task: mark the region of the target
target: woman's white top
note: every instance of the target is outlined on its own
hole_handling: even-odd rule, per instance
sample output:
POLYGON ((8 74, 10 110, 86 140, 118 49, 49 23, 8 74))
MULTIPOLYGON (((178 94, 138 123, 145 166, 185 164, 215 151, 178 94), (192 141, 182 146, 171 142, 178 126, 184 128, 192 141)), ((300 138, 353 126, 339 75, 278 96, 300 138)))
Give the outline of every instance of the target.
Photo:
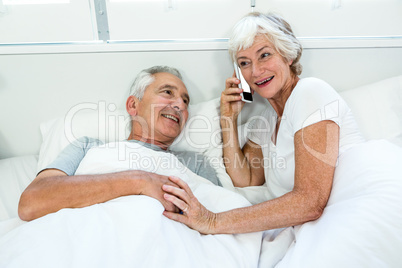
MULTIPOLYGON (((277 119, 277 114, 270 104, 259 116, 254 118, 249 125, 248 135, 248 139, 261 146, 264 159, 265 180, 271 197, 276 198, 292 190, 294 186, 295 162, 294 136, 297 131, 312 124, 325 120, 330 120, 336 123, 340 128, 340 138, 339 155, 354 145, 365 141, 359 130, 356 122, 350 109, 346 103, 332 87, 322 80, 315 78, 304 78, 299 81, 286 102, 276 139, 276 144, 273 143, 272 136, 275 131, 277 119)), ((319 154, 321 153, 311 150, 312 154, 319 154)))

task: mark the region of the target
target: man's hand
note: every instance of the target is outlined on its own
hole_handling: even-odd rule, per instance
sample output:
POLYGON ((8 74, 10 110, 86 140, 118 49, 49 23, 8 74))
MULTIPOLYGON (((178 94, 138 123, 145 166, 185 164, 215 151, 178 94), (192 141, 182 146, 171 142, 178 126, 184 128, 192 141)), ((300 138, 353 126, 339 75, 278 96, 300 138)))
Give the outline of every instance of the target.
POLYGON ((171 203, 163 198, 162 184, 168 184, 176 186, 173 182, 169 181, 168 177, 138 170, 131 170, 113 173, 92 175, 76 175, 70 176, 59 170, 49 169, 41 172, 25 190, 21 196, 18 210, 20 218, 25 221, 29 221, 57 211, 63 208, 80 208, 108 201, 115 198, 123 196, 143 194, 156 199, 160 201, 164 207, 166 211, 175 212, 179 210, 171 203))
POLYGON ((178 187, 178 185, 169 180, 168 176, 159 175, 154 173, 145 173, 144 176, 144 185, 141 190, 141 194, 154 198, 161 202, 164 207, 166 211, 179 213, 179 209, 172 203, 164 198, 164 191, 162 190, 162 186, 165 185, 169 185, 173 186, 178 187))

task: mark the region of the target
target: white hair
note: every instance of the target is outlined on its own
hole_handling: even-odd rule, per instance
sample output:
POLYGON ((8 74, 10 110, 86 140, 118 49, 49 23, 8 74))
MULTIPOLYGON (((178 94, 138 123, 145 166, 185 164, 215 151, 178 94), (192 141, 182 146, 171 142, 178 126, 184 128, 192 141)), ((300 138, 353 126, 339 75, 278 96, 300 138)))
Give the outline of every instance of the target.
POLYGON ((267 38, 269 42, 271 42, 280 55, 288 61, 293 61, 290 68, 295 75, 300 75, 302 71, 302 67, 299 61, 302 53, 302 47, 299 41, 295 36, 288 22, 283 19, 282 17, 277 14, 272 13, 264 14, 257 12, 253 12, 242 18, 233 28, 231 37, 228 44, 229 52, 233 61, 236 61, 237 53, 241 50, 246 49, 252 46, 256 37, 259 36, 263 36, 267 38))
POLYGON ((155 79, 154 74, 161 73, 168 73, 172 74, 176 76, 180 79, 182 80, 182 76, 178 70, 172 67, 166 66, 154 66, 147 69, 142 70, 137 76, 134 81, 130 89, 130 95, 137 97, 140 101, 144 95, 146 89, 155 79))

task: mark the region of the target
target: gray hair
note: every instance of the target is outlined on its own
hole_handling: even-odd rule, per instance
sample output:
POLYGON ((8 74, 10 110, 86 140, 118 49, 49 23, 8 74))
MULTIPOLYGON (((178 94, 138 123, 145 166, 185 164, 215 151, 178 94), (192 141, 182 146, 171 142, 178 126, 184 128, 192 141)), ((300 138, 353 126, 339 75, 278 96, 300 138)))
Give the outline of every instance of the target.
POLYGON ((154 66, 143 70, 138 74, 133 83, 130 89, 130 95, 132 95, 136 97, 140 100, 141 100, 147 87, 155 80, 154 74, 161 73, 168 73, 172 74, 176 76, 180 79, 182 80, 182 77, 179 71, 175 68, 167 66, 154 66))
POLYGON ((264 36, 272 43, 274 47, 279 53, 283 57, 288 61, 293 61, 290 67, 292 72, 296 75, 300 75, 302 71, 302 67, 299 61, 302 53, 302 47, 299 41, 295 36, 288 22, 279 15, 272 13, 264 14, 257 12, 253 12, 244 17, 233 27, 232 34, 228 44, 230 55, 233 61, 236 61, 237 54, 240 50, 249 48, 253 45, 254 41, 257 36, 264 36))

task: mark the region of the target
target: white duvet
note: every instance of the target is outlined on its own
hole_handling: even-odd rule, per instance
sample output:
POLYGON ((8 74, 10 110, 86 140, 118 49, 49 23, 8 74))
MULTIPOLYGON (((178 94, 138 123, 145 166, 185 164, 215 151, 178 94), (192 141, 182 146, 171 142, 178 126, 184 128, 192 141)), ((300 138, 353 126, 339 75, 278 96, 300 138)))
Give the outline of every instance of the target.
MULTIPOLYGON (((257 267, 259 258, 262 237, 262 233, 256 233, 233 235, 202 235, 182 224, 170 220, 162 215, 164 209, 158 200, 145 196, 129 196, 115 199, 108 202, 79 209, 65 209, 21 225, 0 238, 0 267, 125 267, 257 267)), ((165 175, 175 175, 186 181, 202 204, 211 210, 217 212, 250 205, 248 201, 240 195, 217 186, 191 172, 179 162, 175 156, 164 152, 157 152, 129 142, 108 143, 100 148, 91 149, 78 168, 77 174, 87 174, 117 172, 128 168, 145 170, 165 175)))
MULTIPOLYGON (((299 226, 264 232, 262 241, 261 233, 234 235, 202 235, 177 222, 170 221, 162 215, 163 207, 157 200, 144 196, 133 196, 121 198, 82 209, 65 209, 29 223, 13 220, 0 222, 0 230, 7 234, 0 238, 0 267, 223 267, 332 268, 398 268, 402 267, 402 149, 384 141, 372 141, 354 147, 340 156, 330 200, 320 219, 299 226)), ((140 154, 136 151, 116 147, 110 149, 114 154, 104 155, 98 150, 91 151, 94 155, 85 159, 80 169, 93 173, 122 170, 140 156, 142 165, 155 172, 156 165, 163 167, 163 174, 173 174, 185 179, 203 204, 213 211, 221 211, 250 204, 244 198, 230 191, 212 185, 207 181, 193 174, 168 156, 145 149, 140 154), (179 167, 174 171, 168 167, 170 161, 179 167), (117 154, 118 161, 113 161, 117 154)))
POLYGON ((322 216, 317 220, 295 227, 287 228, 271 242, 269 235, 265 237, 262 247, 260 263, 262 267, 293 268, 401 268, 402 266, 402 149, 384 140, 374 140, 363 144, 357 145, 340 155, 339 162, 335 172, 333 187, 330 198, 322 216))

